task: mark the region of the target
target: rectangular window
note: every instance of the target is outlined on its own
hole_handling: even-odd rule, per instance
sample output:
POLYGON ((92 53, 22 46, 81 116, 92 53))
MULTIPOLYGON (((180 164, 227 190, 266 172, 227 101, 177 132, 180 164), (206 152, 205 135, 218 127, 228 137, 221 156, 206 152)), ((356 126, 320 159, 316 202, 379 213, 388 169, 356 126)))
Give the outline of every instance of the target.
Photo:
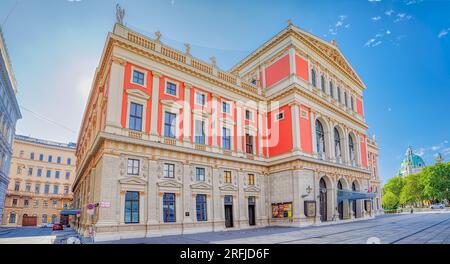
POLYGON ((49 184, 46 184, 44 188, 44 192, 45 194, 49 194, 50 186, 49 184))
POLYGON ((255 179, 254 174, 248 174, 248 185, 254 185, 255 183, 255 179))
POLYGON ((30 153, 30 159, 33 160, 34 160, 34 152, 30 153))
POLYGON ((245 115, 246 120, 252 120, 253 118, 252 112, 250 110, 246 110, 245 115))
POLYGON ((196 97, 196 104, 204 106, 206 105, 206 95, 203 93, 197 92, 195 93, 196 97))
POLYGON ((163 198, 163 219, 165 223, 174 222, 176 222, 175 200, 175 194, 173 193, 164 193, 163 198))
POLYGON ((246 134, 246 153, 251 154, 253 154, 253 136, 248 134, 246 134))
POLYGON ((28 176, 32 176, 33 174, 33 168, 29 168, 28 171, 28 176))
POLYGON ((348 93, 344 92, 344 102, 346 107, 348 107, 348 101, 347 94, 348 93))
POLYGON ((164 178, 175 178, 174 172, 175 168, 175 165, 174 164, 170 164, 166 163, 165 165, 164 163, 164 167, 163 174, 164 178))
POLYGON ((55 171, 55 178, 58 179, 60 178, 60 171, 55 171))
POLYGON ((46 173, 46 177, 49 178, 51 177, 51 170, 47 170, 46 173))
POLYGON ((64 193, 65 195, 69 194, 69 188, 70 187, 66 186, 64 188, 64 193))
POLYGON ((43 208, 48 208, 48 200, 44 200, 43 203, 43 208))
POLYGON ((168 112, 165 112, 164 131, 164 135, 165 137, 174 138, 176 137, 176 131, 175 127, 176 123, 176 114, 168 112))
POLYGON ((231 142, 230 129, 228 128, 223 127, 222 130, 222 148, 229 150, 231 149, 231 142))
POLYGON ((231 112, 231 108, 230 103, 224 102, 222 102, 222 112, 225 113, 230 114, 231 112))
POLYGON ((40 193, 40 184, 36 184, 35 187, 35 193, 38 194, 40 193))
POLYGON ((61 164, 61 157, 58 156, 57 159, 57 163, 60 164, 61 164))
POLYGON ((196 196, 196 207, 197 221, 207 221, 207 196, 203 194, 199 194, 197 195, 196 196))
POLYGON ((42 169, 40 168, 38 168, 37 172, 37 176, 40 177, 42 176, 42 169))
POLYGON ((71 165, 71 158, 67 158, 67 165, 71 165))
POLYGON ((17 204, 18 200, 17 199, 13 199, 12 201, 12 205, 13 207, 17 207, 17 204))
POLYGON ((341 90, 339 86, 337 89, 338 102, 342 103, 341 102, 341 90))
POLYGON ((58 185, 54 185, 54 190, 53 194, 58 194, 59 192, 59 186, 58 185))
POLYGON ((15 191, 19 191, 20 189, 20 183, 19 182, 15 182, 15 186, 14 189, 15 191))
POLYGON ((144 85, 145 74, 141 72, 134 70, 133 73, 133 83, 141 85, 144 85))
POLYGON ((39 200, 34 200, 33 205, 34 208, 38 208, 39 206, 39 200))
POLYGON ((42 216, 42 221, 43 225, 45 223, 47 223, 47 216, 48 215, 44 214, 42 216))
POLYGON ((201 120, 195 120, 195 143, 198 144, 205 144, 205 122, 201 120))
POLYGON ((42 161, 44 160, 44 155, 42 154, 39 155, 39 160, 42 161))
POLYGON ((141 104, 131 103, 130 104, 130 108, 129 125, 129 129, 137 131, 142 131, 142 115, 143 107, 141 104))
POLYGON ((205 181, 205 169, 203 168, 196 168, 196 181, 205 181))
POLYGON ((130 175, 139 175, 140 160, 134 159, 128 159, 128 165, 127 174, 130 175))
POLYGON ((351 107, 352 111, 356 110, 354 108, 354 99, 355 98, 351 97, 351 107))
POLYGON ((52 162, 52 156, 50 154, 48 157, 48 162, 52 162))
POLYGON ((53 200, 52 203, 53 208, 57 208, 57 205, 58 201, 57 200, 53 200))
POLYGON ((66 172, 65 178, 66 180, 70 179, 70 172, 66 172))
POLYGON ((24 208, 28 208, 29 206, 29 200, 24 200, 24 208))
POLYGON ((232 183, 231 172, 232 171, 224 171, 224 182, 227 183, 232 183))
POLYGON ((27 192, 31 192, 31 185, 32 184, 28 183, 27 182, 25 191, 27 192))
POLYGON ((176 96, 177 94, 177 88, 176 84, 175 84, 171 82, 167 82, 166 84, 166 88, 165 93, 171 95, 176 96))

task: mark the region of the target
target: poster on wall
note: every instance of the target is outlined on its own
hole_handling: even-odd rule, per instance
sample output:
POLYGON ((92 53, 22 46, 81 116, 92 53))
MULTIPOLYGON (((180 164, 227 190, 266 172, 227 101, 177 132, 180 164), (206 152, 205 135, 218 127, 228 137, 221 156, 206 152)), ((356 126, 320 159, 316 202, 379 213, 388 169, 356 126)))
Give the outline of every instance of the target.
POLYGON ((292 203, 280 203, 276 204, 272 204, 272 217, 275 218, 292 218, 292 203))
POLYGON ((314 201, 305 201, 304 204, 305 212, 305 216, 310 217, 315 217, 316 215, 316 202, 314 201))

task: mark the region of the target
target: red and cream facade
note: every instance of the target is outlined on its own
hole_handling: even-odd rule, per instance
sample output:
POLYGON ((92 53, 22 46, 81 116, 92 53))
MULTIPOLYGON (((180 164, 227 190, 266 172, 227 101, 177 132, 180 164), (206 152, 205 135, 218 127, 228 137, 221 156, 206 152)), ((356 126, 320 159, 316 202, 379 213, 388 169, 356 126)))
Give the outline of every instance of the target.
POLYGON ((366 136, 367 127, 363 109, 363 93, 365 86, 333 43, 328 43, 294 26, 290 25, 227 72, 193 57, 188 53, 175 50, 154 39, 139 34, 117 23, 113 32, 108 35, 101 61, 96 73, 84 115, 77 146, 77 177, 73 186, 74 204, 83 211, 75 227, 85 235, 91 226, 95 228, 97 239, 101 240, 206 231, 226 230, 232 213, 231 229, 279 225, 305 226, 330 221, 372 217, 381 210, 380 193, 368 209, 357 199, 353 215, 350 201, 344 202, 345 210, 337 199, 338 182, 343 189, 367 192, 381 190, 377 167, 377 147, 375 142, 366 136), (138 198, 134 201, 137 220, 133 223, 125 223, 126 196, 128 192, 135 192, 138 198), (199 195, 206 197, 206 220, 199 222, 195 199, 199 195), (135 104, 142 106, 140 131, 130 129, 131 119, 136 113, 135 104), (167 137, 165 129, 168 112, 174 117, 175 125, 170 128, 175 137, 167 137), (166 223, 164 214, 171 205, 174 210, 174 222, 166 223), (86 206, 90 203, 96 205, 93 217, 86 214, 86 206), (129 160, 137 161, 139 168, 130 175, 129 160), (196 131, 203 131, 204 144, 196 144, 196 131), (174 204, 163 203, 167 193, 174 194, 174 204), (335 128, 339 131, 339 151, 333 137, 335 128), (316 133, 316 119, 321 123, 323 135, 316 133), (353 150, 350 156, 348 145, 350 136, 353 143, 353 150), (205 175, 199 180, 196 174, 199 167, 205 175), (322 74, 326 82, 323 92, 320 85, 322 74), (308 207, 316 201, 316 214, 308 207), (224 143, 224 132, 230 141, 224 143), (198 130, 197 124, 202 124, 205 128, 198 130))

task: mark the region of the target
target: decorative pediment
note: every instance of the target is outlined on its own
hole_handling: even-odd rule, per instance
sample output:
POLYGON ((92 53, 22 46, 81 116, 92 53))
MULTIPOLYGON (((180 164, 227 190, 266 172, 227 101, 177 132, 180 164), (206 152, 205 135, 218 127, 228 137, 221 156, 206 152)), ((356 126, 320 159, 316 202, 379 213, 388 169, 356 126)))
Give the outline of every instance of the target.
POLYGON ((166 106, 170 108, 176 109, 180 109, 184 107, 179 103, 173 100, 161 99, 161 103, 166 106))
POLYGON ((297 33, 302 36, 301 40, 302 40, 308 44, 312 45, 316 52, 323 56, 335 64, 339 68, 349 76, 355 82, 362 87, 366 87, 365 86, 359 77, 348 62, 340 51, 335 44, 327 43, 327 42, 297 28, 295 28, 297 33))
POLYGON ((125 90, 128 96, 130 96, 140 98, 146 100, 147 100, 151 97, 140 89, 133 89, 129 88, 125 90))
POLYGON ((206 190, 210 190, 212 189, 212 185, 208 184, 204 182, 201 182, 197 183, 191 184, 191 189, 197 189, 206 190))
POLYGON ((251 186, 244 188, 244 191, 247 192, 260 192, 261 190, 261 189, 255 186, 251 186))
POLYGON ((233 120, 229 118, 225 118, 221 117, 220 120, 222 122, 225 124, 230 125, 235 125, 235 122, 233 120))
POLYGON ((144 179, 139 177, 126 177, 119 180, 120 185, 121 184, 132 185, 146 185, 147 183, 148 182, 144 179))
POLYGON ((232 185, 223 185, 225 186, 221 186, 218 188, 222 191, 236 191, 238 190, 236 186, 232 185))
POLYGON ((192 112, 194 115, 200 116, 205 118, 209 118, 207 117, 211 116, 211 114, 204 110, 198 109, 193 109, 192 112))
POLYGON ((179 188, 182 188, 182 184, 176 181, 172 180, 163 180, 165 181, 161 181, 156 184, 160 187, 179 188))

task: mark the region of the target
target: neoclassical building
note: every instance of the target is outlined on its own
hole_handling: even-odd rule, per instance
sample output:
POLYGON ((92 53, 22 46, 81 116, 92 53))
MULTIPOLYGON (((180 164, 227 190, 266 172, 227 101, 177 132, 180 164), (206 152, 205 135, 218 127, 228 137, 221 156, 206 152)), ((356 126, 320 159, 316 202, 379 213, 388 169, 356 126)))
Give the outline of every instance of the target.
MULTIPOLYGON (((407 150, 405 154, 405 156, 400 165, 400 168, 397 174, 399 176, 405 176, 421 172, 426 166, 424 161, 423 160, 419 155, 415 154, 412 147, 410 145, 407 150)), ((440 156, 441 158, 442 160, 442 156, 440 156)))
POLYGON ((160 41, 161 35, 158 31, 153 38, 142 35, 118 23, 108 35, 102 57, 96 72, 82 122, 76 151, 77 163, 76 179, 73 186, 74 208, 82 211, 74 224, 78 231, 86 235, 94 231, 97 242, 102 240, 248 228, 276 225, 304 226, 329 222, 349 221, 373 217, 382 211, 378 161, 378 149, 375 140, 368 137, 363 106, 363 93, 366 87, 339 50, 335 42, 327 42, 290 24, 228 71, 219 70, 213 57, 210 63, 192 57, 188 43, 184 51, 175 50, 160 41))
POLYGON ((13 153, 9 175, 10 175, 10 182, 6 193, 4 215, 0 224, 4 226, 38 226, 48 223, 68 223, 68 216, 61 216, 61 211, 65 209, 69 209, 73 198, 71 188, 75 178, 75 149, 76 145, 73 143, 60 143, 16 134, 13 146, 13 153))
POLYGON ((21 115, 18 103, 16 98, 17 88, 15 77, 9 57, 5 41, 4 40, 1 26, 0 29, 0 220, 3 216, 4 201, 9 180, 8 176, 12 153, 12 147, 17 120, 21 118, 21 115))

